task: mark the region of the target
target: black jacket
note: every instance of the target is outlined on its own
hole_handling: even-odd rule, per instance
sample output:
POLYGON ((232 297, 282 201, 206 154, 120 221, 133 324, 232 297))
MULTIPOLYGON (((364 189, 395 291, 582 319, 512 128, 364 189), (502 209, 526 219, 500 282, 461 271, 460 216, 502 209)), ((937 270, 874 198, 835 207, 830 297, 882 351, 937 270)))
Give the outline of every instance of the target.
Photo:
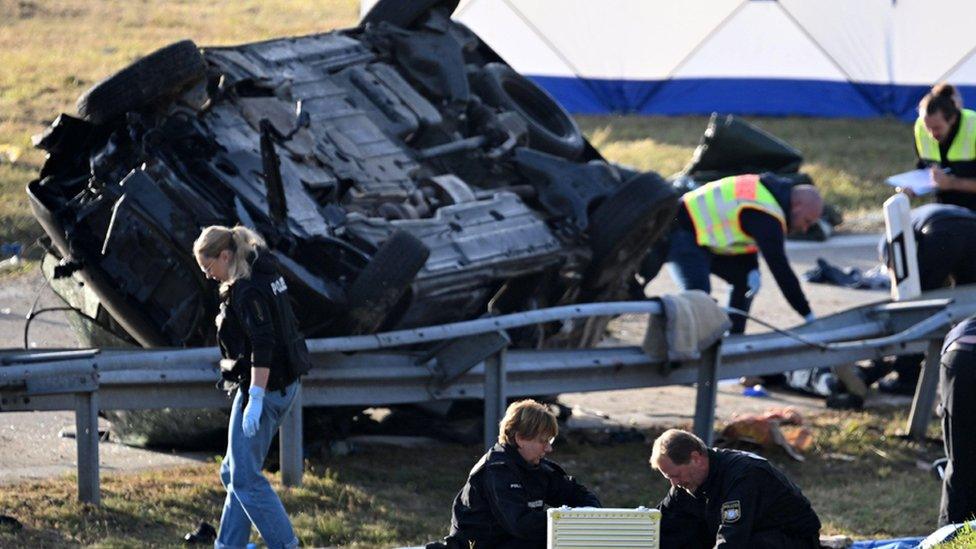
POLYGON ((536 543, 540 548, 545 546, 547 533, 546 508, 563 506, 580 507, 601 507, 600 502, 595 495, 569 476, 554 462, 544 459, 535 467, 522 458, 517 449, 508 445, 497 444, 478 461, 469 474, 468 480, 454 500, 452 511, 451 539, 461 542, 461 547, 469 547, 468 542, 474 541, 476 548, 496 547, 517 540, 536 543))
POLYGON ((765 459, 752 453, 733 450, 709 449, 709 474, 693 496, 681 489, 673 487, 660 505, 662 516, 662 547, 720 547, 725 549, 754 547, 750 540, 755 536, 770 531, 781 531, 791 537, 809 540, 813 548, 821 526, 820 520, 798 487, 765 459))
POLYGON ((272 390, 284 388, 296 378, 291 374, 288 365, 288 342, 298 340, 304 345, 293 314, 284 278, 280 275, 275 258, 266 252, 261 252, 251 258, 251 278, 237 280, 221 294, 220 312, 217 317, 217 335, 222 357, 235 361, 233 372, 223 372, 225 380, 241 383, 248 381, 251 366, 270 369, 268 388, 272 390))

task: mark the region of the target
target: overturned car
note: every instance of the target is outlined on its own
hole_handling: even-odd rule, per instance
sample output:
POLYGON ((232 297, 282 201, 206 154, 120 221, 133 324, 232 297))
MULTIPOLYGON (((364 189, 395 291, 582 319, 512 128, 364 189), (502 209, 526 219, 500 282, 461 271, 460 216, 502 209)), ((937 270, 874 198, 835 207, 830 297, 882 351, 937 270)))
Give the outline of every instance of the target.
MULTIPOLYGON (((217 292, 195 264, 190 246, 203 227, 214 224, 250 226, 264 236, 286 275, 304 333, 314 337, 354 334, 432 324, 569 303, 622 299, 640 258, 668 225, 677 206, 677 192, 656 173, 638 173, 609 164, 584 138, 573 120, 549 95, 509 67, 485 42, 449 16, 457 1, 380 1, 357 28, 228 47, 199 48, 188 39, 157 50, 95 85, 78 99, 78 116, 62 114, 34 143, 49 154, 38 178, 27 185, 32 208, 50 241, 45 271, 60 294, 96 327, 132 344, 144 346, 195 346, 213 343, 217 292)), ((520 347, 591 344, 601 330, 550 326, 513 334, 520 347)))

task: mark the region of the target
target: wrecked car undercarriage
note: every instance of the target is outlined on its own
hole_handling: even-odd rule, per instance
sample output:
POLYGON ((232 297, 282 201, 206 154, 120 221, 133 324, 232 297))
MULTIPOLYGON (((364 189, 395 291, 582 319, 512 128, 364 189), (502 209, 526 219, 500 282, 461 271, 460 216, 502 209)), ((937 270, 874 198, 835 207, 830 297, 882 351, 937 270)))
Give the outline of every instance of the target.
MULTIPOLYGON (((607 163, 583 137, 574 121, 549 95, 513 70, 472 32, 449 17, 457 2, 409 2, 381 1, 358 28, 228 47, 199 48, 189 40, 161 48, 94 86, 78 100, 78 116, 63 114, 34 142, 49 155, 40 175, 27 189, 34 212, 51 241, 45 271, 57 291, 96 327, 130 343, 148 347, 212 345, 217 292, 196 265, 190 247, 202 228, 214 224, 250 226, 264 236, 284 271, 303 331, 310 337, 348 335, 427 325, 564 304, 624 299, 638 261, 668 225, 677 206, 677 192, 656 173, 636 173, 607 163)), ((602 328, 553 325, 512 334, 514 346, 587 346, 602 336, 602 328)))

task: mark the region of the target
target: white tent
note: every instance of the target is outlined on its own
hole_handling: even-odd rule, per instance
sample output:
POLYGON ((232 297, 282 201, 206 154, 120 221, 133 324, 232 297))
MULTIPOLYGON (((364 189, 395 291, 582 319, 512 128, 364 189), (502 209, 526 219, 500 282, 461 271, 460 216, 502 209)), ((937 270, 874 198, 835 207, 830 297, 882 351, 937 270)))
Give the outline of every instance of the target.
MULTIPOLYGON (((714 111, 743 114, 867 117, 886 115, 913 118, 916 102, 932 84, 943 79, 960 87, 968 105, 976 105, 976 0, 686 0, 682 2, 659 0, 463 0, 453 16, 471 28, 517 70, 540 83, 573 113, 703 114, 714 111)), ((373 2, 363 0, 364 13, 373 2)))

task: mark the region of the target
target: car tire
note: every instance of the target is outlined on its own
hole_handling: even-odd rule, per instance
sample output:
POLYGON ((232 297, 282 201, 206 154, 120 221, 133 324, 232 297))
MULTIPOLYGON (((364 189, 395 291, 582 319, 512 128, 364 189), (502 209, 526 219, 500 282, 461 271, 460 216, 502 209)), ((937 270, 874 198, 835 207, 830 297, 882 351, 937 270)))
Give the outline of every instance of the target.
POLYGON ((652 171, 634 176, 619 187, 598 206, 590 217, 587 230, 592 251, 592 260, 587 272, 587 288, 601 288, 617 282, 620 266, 628 262, 638 263, 651 246, 671 224, 678 204, 678 195, 670 185, 659 175, 652 171))
POLYGON ((442 7, 449 8, 449 14, 453 13, 461 0, 378 0, 362 19, 360 25, 375 24, 385 21, 401 28, 408 28, 427 12, 436 7, 442 7))
POLYGON ((164 47, 149 54, 109 77, 99 82, 79 97, 76 108, 83 119, 96 124, 102 124, 131 111, 136 110, 157 99, 177 93, 191 83, 205 77, 206 63, 196 44, 190 40, 184 40, 164 47))
POLYGON ((517 112, 525 119, 528 129, 529 147, 541 151, 572 160, 578 158, 585 146, 585 142, 577 124, 556 100, 544 90, 503 63, 488 63, 474 78, 474 86, 476 91, 485 102, 492 106, 517 112))
POLYGON ((430 251, 418 238, 404 231, 396 231, 377 251, 371 260, 352 283, 348 291, 348 302, 353 333, 368 333, 378 328, 406 293, 417 274, 427 261, 430 251))

